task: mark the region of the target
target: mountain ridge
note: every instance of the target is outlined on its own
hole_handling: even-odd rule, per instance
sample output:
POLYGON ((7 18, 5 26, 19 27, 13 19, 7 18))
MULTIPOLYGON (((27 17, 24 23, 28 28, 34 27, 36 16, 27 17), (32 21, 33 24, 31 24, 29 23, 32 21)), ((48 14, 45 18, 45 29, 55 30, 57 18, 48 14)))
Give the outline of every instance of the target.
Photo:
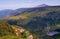
POLYGON ((0 18, 2 18, 8 16, 12 16, 17 14, 17 13, 21 14, 28 11, 29 12, 34 10, 32 9, 35 9, 40 8, 41 10, 48 7, 60 7, 58 6, 51 6, 44 4, 40 4, 42 5, 38 5, 34 7, 28 8, 19 8, 14 10, 8 9, 0 10, 0 18))

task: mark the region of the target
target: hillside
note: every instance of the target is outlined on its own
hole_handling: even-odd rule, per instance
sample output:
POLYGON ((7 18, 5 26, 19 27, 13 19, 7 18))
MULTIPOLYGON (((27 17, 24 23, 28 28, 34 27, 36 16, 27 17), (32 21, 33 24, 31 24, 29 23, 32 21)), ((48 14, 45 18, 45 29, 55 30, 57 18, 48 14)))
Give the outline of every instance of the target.
MULTIPOLYGON (((57 29, 58 29, 58 26, 60 29, 59 25, 60 27, 60 6, 48 6, 44 7, 40 7, 28 8, 28 10, 23 11, 22 14, 15 12, 18 14, 16 14, 11 17, 9 17, 7 22, 12 25, 18 25, 27 29, 31 32, 36 34, 38 36, 45 39, 46 37, 46 31, 47 31, 49 30, 45 30, 45 27, 49 26, 51 29, 48 31, 51 31, 57 29)), ((53 37, 53 39, 54 39, 54 38, 53 37)))
POLYGON ((0 21, 0 36, 10 35, 14 35, 14 32, 11 26, 6 23, 2 21, 0 21))
MULTIPOLYGON (((1 20, 0 23, 0 39, 29 39, 27 38, 31 39, 30 38, 31 35, 33 39, 35 35, 33 36, 34 35, 27 30, 21 27, 14 25, 9 25, 8 23, 4 22, 1 20)), ((37 36, 36 35, 36 37, 37 37, 37 36)))
MULTIPOLYGON (((38 7, 33 7, 33 8, 20 8, 20 9, 16 9, 16 11, 15 12, 11 14, 11 16, 7 17, 6 18, 2 19, 3 21, 5 21, 5 23, 3 22, 3 24, 9 23, 6 25, 7 27, 10 26, 11 28, 12 29, 11 32, 8 31, 8 30, 6 30, 7 31, 7 35, 8 35, 8 32, 11 36, 12 32, 14 32, 14 34, 13 34, 14 36, 13 37, 16 36, 17 37, 18 36, 19 37, 20 34, 20 31, 19 30, 20 30, 20 28, 23 28, 23 32, 25 30, 25 33, 26 31, 30 31, 28 33, 29 33, 33 35, 34 39, 48 39, 49 38, 49 39, 55 39, 56 38, 50 37, 45 34, 47 33, 48 31, 52 31, 56 29, 60 29, 60 6, 44 6, 44 7, 39 7, 39 6, 38 7), (18 34, 17 35, 15 30, 17 30, 18 34), (17 27, 17 26, 19 26, 17 27), (8 26, 7 26, 8 25, 8 26), (13 30, 13 31, 12 30, 13 30), (11 33, 11 34, 10 33, 11 33), (19 34, 19 35, 18 34, 19 34), (36 38, 35 38, 36 37, 36 38)), ((3 26, 4 27, 4 25, 1 24, 0 22, 1 26, 3 26)), ((23 38, 22 39, 27 36, 23 36, 23 38)), ((6 36, 6 37, 10 37, 10 36, 6 36)), ((2 28, 3 30, 4 28, 2 28)), ((26 34, 23 34, 26 35, 26 34)), ((6 32, 4 31, 4 32, 6 32)), ((58 39, 58 38, 56 37, 58 39)), ((6 28, 7 29, 7 28, 6 28)), ((2 32, 2 31, 1 31, 2 32)), ((59 37, 60 38, 60 37, 59 37)), ((18 39, 18 38, 17 39, 18 39)))

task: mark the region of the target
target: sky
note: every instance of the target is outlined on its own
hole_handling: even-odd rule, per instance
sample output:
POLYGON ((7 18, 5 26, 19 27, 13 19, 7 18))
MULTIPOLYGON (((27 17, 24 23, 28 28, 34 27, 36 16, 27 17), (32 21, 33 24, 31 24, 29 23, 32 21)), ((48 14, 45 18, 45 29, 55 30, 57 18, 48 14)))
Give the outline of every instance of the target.
POLYGON ((32 7, 37 6, 43 4, 45 4, 53 6, 60 5, 60 0, 0 0, 0 10, 7 9, 13 9, 22 8, 26 8, 24 7, 28 8, 26 7, 32 7))

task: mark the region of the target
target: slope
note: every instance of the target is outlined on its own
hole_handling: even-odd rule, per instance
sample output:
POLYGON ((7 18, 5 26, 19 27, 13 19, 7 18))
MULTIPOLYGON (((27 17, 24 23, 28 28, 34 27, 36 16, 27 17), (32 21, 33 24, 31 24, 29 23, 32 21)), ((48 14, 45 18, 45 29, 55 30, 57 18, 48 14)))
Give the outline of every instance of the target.
POLYGON ((46 31, 47 31, 49 30, 45 30, 45 27, 49 26, 50 27, 51 27, 50 31, 54 30, 54 28, 55 30, 58 24, 59 26, 60 22, 60 6, 48 6, 46 7, 37 7, 31 8, 22 13, 23 14, 18 13, 14 16, 10 17, 9 18, 7 22, 12 25, 18 25, 27 29, 33 33, 34 33, 38 36, 44 38, 42 37, 46 37, 46 31), (47 26, 47 24, 48 24, 48 25, 47 26))

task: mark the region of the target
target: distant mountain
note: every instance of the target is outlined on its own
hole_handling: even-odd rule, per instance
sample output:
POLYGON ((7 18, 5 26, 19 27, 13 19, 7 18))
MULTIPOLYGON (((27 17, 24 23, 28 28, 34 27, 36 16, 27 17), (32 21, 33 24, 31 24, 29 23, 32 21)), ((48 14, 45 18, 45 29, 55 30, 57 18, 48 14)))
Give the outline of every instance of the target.
POLYGON ((29 9, 31 8, 20 8, 15 10, 6 9, 4 10, 0 10, 0 18, 8 17, 17 15, 22 14, 28 10, 29 9))
POLYGON ((23 14, 27 12, 31 12, 36 11, 37 12, 45 10, 48 6, 49 5, 47 5, 41 4, 43 5, 34 6, 36 7, 26 8, 21 8, 14 10, 17 11, 12 14, 15 15, 15 16, 21 14, 23 14))
MULTIPOLYGON (((20 9, 16 9, 14 13, 11 14, 13 16, 8 19, 19 20, 20 22, 19 22, 19 25, 21 23, 22 25, 24 25, 30 22, 31 20, 33 20, 35 17, 41 17, 42 18, 42 17, 45 18, 49 20, 49 19, 54 19, 55 20, 55 19, 60 19, 60 6, 47 6, 47 5, 43 4, 44 5, 44 7, 33 7, 33 8, 20 8, 20 9), (57 17, 57 18, 56 18, 57 17), (20 19, 21 19, 21 20, 20 19)), ((40 5, 41 6, 41 5, 40 5)), ((14 23, 15 23, 15 22, 14 23)), ((59 23, 60 23, 60 22, 59 23)))
POLYGON ((47 7, 49 5, 43 4, 39 5, 34 7, 47 7))
POLYGON ((2 18, 8 16, 12 16, 22 14, 26 12, 31 12, 36 10, 39 11, 41 11, 45 9, 44 7, 48 7, 48 5, 44 4, 40 5, 39 5, 35 7, 29 8, 19 8, 15 10, 5 9, 6 10, 1 10, 0 13, 0 18, 2 18), (39 9, 40 10, 38 10, 38 9, 39 9))
POLYGON ((20 8, 16 9, 14 13, 11 14, 12 16, 22 14, 24 14, 22 13, 26 11, 30 8, 20 8))
POLYGON ((4 10, 0 10, 0 18, 8 16, 12 13, 14 12, 14 10, 6 9, 4 10))

